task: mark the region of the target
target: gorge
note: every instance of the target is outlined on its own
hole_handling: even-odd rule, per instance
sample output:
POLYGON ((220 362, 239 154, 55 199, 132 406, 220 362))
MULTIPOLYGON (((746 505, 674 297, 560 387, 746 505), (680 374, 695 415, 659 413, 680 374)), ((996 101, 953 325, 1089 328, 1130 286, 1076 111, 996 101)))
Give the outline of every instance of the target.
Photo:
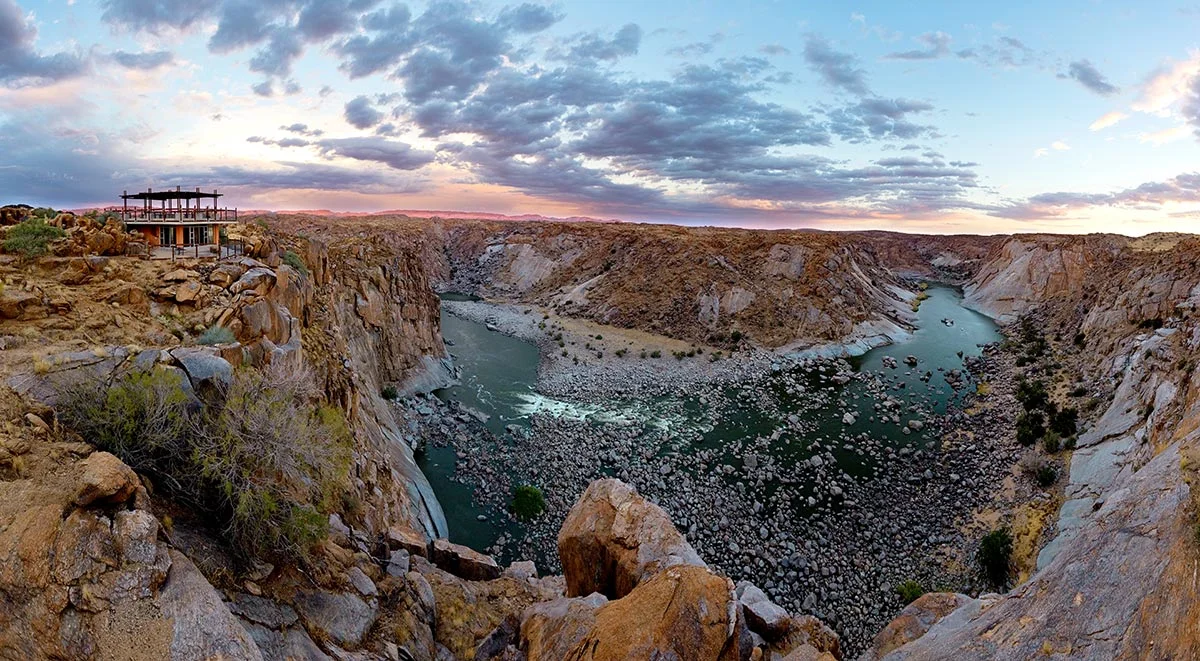
MULTIPOLYGON (((766 232, 607 224, 271 215, 236 227, 249 248, 241 259, 169 265, 69 248, 32 262, 0 255, 5 417, 0 552, 6 560, 0 643, 9 656, 76 658, 119 647, 122 622, 141 622, 171 658, 645 658, 651 648, 681 658, 1026 658, 1040 653, 1089 658, 1187 658, 1196 648, 1190 629, 1163 625, 1190 617, 1198 603, 1189 577, 1197 562, 1191 489, 1197 429, 1195 358, 1200 345, 1200 241, 1190 235, 923 237, 883 233, 766 232), (298 363, 312 370, 323 399, 341 410, 354 435, 346 493, 330 507, 328 533, 309 562, 236 558, 206 518, 55 422, 53 378, 143 369, 180 371, 198 393, 232 369, 298 363), (1056 408, 1079 410, 1073 449, 1018 443, 1019 382, 1043 381, 1056 408), (1004 525, 1013 536, 1011 592, 993 593, 974 563, 980 538, 1004 525), (516 521, 507 508, 518 483, 541 486, 547 510, 532 521, 516 521), (213 324, 230 329, 234 342, 208 346, 195 339, 213 324), (931 592, 906 607, 895 588, 908 580, 931 592), (76 473, 99 483, 100 499, 75 492, 76 473), (1056 474, 1049 485, 1034 479, 1034 462, 1056 474), (39 501, 55 513, 30 518, 39 501)), ((100 230, 79 218, 54 221, 82 237, 100 230)))

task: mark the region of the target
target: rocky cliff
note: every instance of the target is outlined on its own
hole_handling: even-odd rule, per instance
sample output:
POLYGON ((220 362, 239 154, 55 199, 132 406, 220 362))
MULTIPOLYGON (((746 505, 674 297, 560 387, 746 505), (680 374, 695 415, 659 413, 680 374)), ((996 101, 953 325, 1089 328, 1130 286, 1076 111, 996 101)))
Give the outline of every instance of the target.
POLYGON ((928 595, 911 606, 877 640, 865 659, 938 659, 956 657, 1025 659, 1046 654, 1066 658, 1193 658, 1200 646, 1192 627, 1178 625, 1192 620, 1200 603, 1192 578, 1200 561, 1195 535, 1196 505, 1192 492, 1200 432, 1200 381, 1194 368, 1200 355, 1200 322, 1193 313, 1200 300, 1200 241, 1192 237, 1154 236, 1136 240, 1107 237, 1021 237, 1010 240, 978 275, 970 289, 980 307, 1012 316, 1026 314, 1050 337, 1069 379, 1060 386, 1088 396, 1097 407, 1092 422, 1081 434, 1071 460, 1065 499, 1049 543, 1040 551, 1034 576, 1008 594, 972 599, 962 595, 928 595))

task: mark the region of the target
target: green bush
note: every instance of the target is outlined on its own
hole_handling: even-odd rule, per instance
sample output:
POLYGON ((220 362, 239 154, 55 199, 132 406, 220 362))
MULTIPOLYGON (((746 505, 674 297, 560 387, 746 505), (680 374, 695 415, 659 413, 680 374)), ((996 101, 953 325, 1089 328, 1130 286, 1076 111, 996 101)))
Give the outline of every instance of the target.
POLYGON ((282 262, 292 268, 304 275, 308 275, 308 269, 298 254, 288 249, 282 256, 282 262))
POLYGON ((545 500, 544 495, 540 488, 530 485, 521 485, 514 488, 511 510, 518 519, 527 521, 537 517, 545 510, 545 500))
POLYGON ((905 605, 910 604, 925 593, 925 590, 921 584, 914 580, 910 579, 902 582, 895 586, 895 591, 905 605))
POLYGON ((1049 396, 1044 383, 1040 380, 1036 380, 1031 382, 1022 378, 1018 383, 1016 393, 1016 397, 1026 411, 1033 411, 1043 409, 1049 404, 1049 396))
POLYGON ((1073 407, 1067 407, 1054 413, 1051 417, 1049 426, 1050 430, 1063 437, 1071 436, 1077 432, 1078 413, 1077 409, 1073 407))
POLYGON ((1044 423, 1044 416, 1039 410, 1027 413, 1023 413, 1018 417, 1016 425, 1016 440, 1023 446, 1029 446, 1035 443, 1042 438, 1045 432, 1044 423))
POLYGON ((1046 488, 1054 484, 1058 478, 1057 470, 1048 463, 1040 466, 1036 469, 1035 479, 1039 487, 1046 488))
POLYGON ((1061 437, 1056 431, 1049 431, 1044 436, 1042 440, 1044 450, 1049 454, 1055 454, 1061 450, 1061 437))
POLYGON ((304 560, 312 544, 326 536, 328 515, 337 505, 347 483, 352 437, 340 410, 317 404, 318 391, 309 372, 276 364, 263 371, 246 368, 236 371, 230 385, 204 404, 186 391, 180 373, 163 369, 132 373, 111 384, 68 385, 60 388, 59 414, 64 423, 100 448, 112 452, 138 471, 145 472, 175 499, 211 516, 231 547, 243 557, 268 556, 294 560, 304 560))
POLYGON ((396 387, 392 385, 388 385, 383 388, 381 392, 381 396, 385 399, 391 401, 395 400, 399 398, 399 393, 396 387))
POLYGON ((217 325, 210 327, 201 334, 197 340, 197 343, 203 345, 210 345, 229 344, 235 342, 236 338, 231 330, 227 328, 217 325))
POLYGON ((650 355, 651 358, 661 358, 662 354, 661 351, 656 349, 651 352, 650 355))
POLYGON ((50 243, 65 236, 62 229, 48 224, 40 217, 32 217, 10 228, 5 235, 3 246, 6 252, 19 254, 27 258, 37 257, 46 254, 50 243))
POLYGON ((976 555, 977 561, 984 576, 989 583, 997 588, 1002 589, 1006 586, 1009 579, 1011 556, 1013 543, 1010 531, 1007 527, 1002 527, 989 533, 983 537, 976 555))

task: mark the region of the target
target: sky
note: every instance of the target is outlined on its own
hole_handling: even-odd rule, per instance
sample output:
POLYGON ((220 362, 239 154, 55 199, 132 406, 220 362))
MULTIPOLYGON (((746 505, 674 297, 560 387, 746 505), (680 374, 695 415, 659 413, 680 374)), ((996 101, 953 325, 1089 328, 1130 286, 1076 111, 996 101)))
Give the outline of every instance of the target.
POLYGON ((381 0, 0 0, 0 202, 74 208, 118 203, 120 192, 173 187, 221 189, 228 204, 245 209, 450 210, 771 228, 876 229, 938 233, 1195 231, 1200 225, 1200 4, 1173 2, 882 2, 716 1, 396 2, 381 0))

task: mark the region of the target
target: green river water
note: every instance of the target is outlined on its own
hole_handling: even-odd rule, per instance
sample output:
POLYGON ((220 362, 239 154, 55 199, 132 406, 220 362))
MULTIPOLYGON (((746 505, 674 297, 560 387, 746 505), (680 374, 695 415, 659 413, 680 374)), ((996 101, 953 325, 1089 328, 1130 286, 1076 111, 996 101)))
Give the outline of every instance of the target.
MULTIPOLYGON (((734 385, 724 393, 728 408, 716 424, 709 424, 704 404, 694 400, 676 401, 614 402, 609 406, 566 402, 543 397, 535 391, 539 353, 535 345, 489 330, 485 326, 442 311, 442 335, 452 343, 450 350, 461 371, 461 384, 434 393, 445 401, 455 400, 489 416, 485 424, 493 434, 503 437, 507 425, 529 426, 530 415, 561 415, 600 421, 617 420, 650 426, 664 424, 690 426, 701 430, 701 440, 688 447, 722 450, 732 439, 771 435, 790 412, 801 415, 816 428, 805 435, 833 439, 842 434, 864 433, 897 444, 922 444, 929 441, 923 434, 903 435, 901 426, 870 420, 875 400, 860 381, 851 381, 836 392, 845 406, 816 407, 789 392, 784 378, 774 376, 753 387, 774 389, 773 395, 784 404, 779 411, 763 412, 734 385), (843 425, 842 410, 857 410, 859 420, 852 425, 843 425)), ((987 317, 961 306, 961 294, 953 287, 933 285, 918 312, 917 330, 907 339, 848 360, 856 370, 884 372, 889 378, 887 393, 932 413, 943 413, 954 394, 941 373, 962 367, 961 355, 979 355, 981 345, 1001 340, 996 325, 987 317), (893 370, 885 369, 884 358, 890 356, 900 364, 893 370), (916 369, 903 363, 908 354, 921 361, 916 369), (932 374, 927 383, 919 378, 928 371, 932 374)), ((456 457, 453 447, 428 447, 418 457, 418 463, 429 479, 446 515, 452 541, 483 550, 502 533, 519 537, 520 525, 502 521, 479 521, 477 517, 483 510, 473 502, 471 487, 452 481, 456 457)), ((786 468, 811 456, 803 441, 782 433, 769 449, 777 464, 786 468)), ((862 455, 837 448, 833 451, 841 469, 853 476, 867 475, 872 467, 862 455)), ((812 389, 827 385, 828 374, 802 370, 791 374, 812 389)), ((470 300, 459 295, 442 295, 446 300, 470 300)), ((737 465, 738 460, 730 455, 725 461, 737 465)))

